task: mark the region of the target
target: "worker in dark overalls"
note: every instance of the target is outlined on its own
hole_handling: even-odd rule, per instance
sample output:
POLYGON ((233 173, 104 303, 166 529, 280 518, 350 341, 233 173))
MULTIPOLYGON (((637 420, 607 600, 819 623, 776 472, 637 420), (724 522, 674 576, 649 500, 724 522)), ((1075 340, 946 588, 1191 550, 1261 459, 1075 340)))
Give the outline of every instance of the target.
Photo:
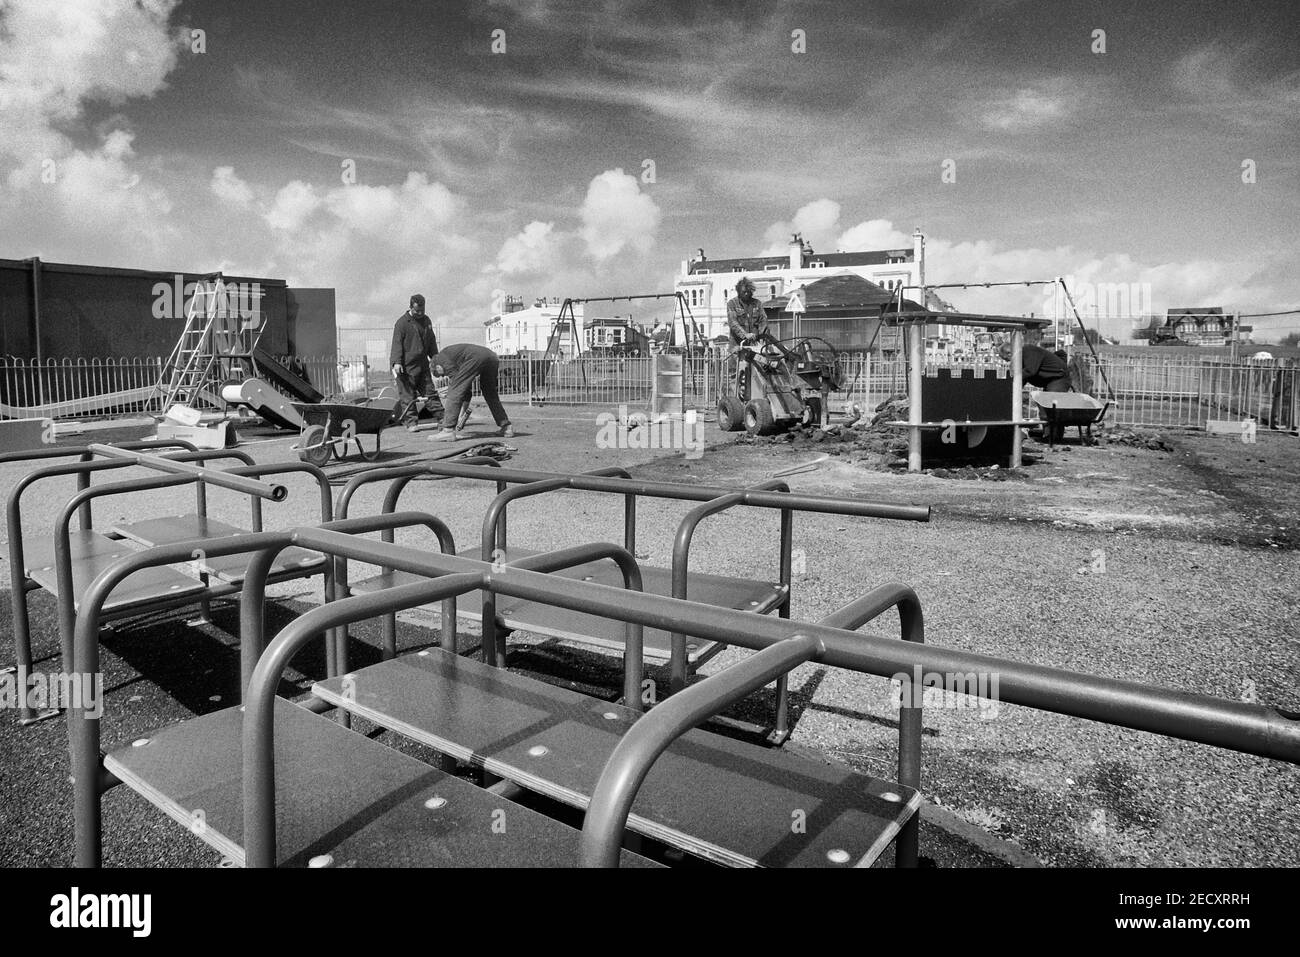
POLYGON ((737 296, 727 302, 727 317, 730 339, 733 345, 738 348, 737 394, 743 404, 750 399, 749 388, 751 366, 754 360, 754 347, 760 335, 767 333, 768 327, 766 315, 761 304, 755 297, 755 284, 747 277, 742 277, 736 285, 737 296))
POLYGON ((442 408, 431 379, 430 358, 439 350, 430 318, 425 314, 425 297, 419 293, 410 297, 408 311, 398 318, 394 328, 390 359, 391 372, 399 392, 399 401, 393 416, 410 431, 418 430, 419 400, 423 399, 435 418, 441 418, 442 408))
POLYGON ((445 347, 431 359, 434 375, 451 377, 445 401, 444 426, 440 432, 430 437, 431 442, 455 440, 469 417, 472 388, 477 378, 480 392, 493 416, 501 436, 509 438, 514 436, 513 427, 500 401, 498 391, 499 360, 496 354, 484 346, 466 343, 457 343, 445 347))
MULTIPOLYGON (((1027 344, 1022 349, 1022 373, 1024 382, 1042 389, 1047 392, 1060 393, 1069 392, 1071 387, 1067 363, 1055 353, 1039 346, 1027 344)), ((1011 346, 1004 343, 999 349, 999 354, 1003 360, 1009 361, 1012 355, 1011 346)))

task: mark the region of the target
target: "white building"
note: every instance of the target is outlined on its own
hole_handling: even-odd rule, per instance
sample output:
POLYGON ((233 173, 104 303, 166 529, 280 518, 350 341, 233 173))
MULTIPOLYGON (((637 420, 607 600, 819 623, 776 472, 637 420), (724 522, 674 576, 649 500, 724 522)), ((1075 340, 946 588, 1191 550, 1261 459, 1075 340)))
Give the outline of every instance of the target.
MULTIPOLYGON (((563 300, 554 297, 535 300, 533 306, 524 308, 522 298, 506 297, 502 310, 486 322, 485 345, 498 355, 513 356, 522 351, 544 352, 560 312, 563 300)), ((561 355, 571 358, 575 352, 571 331, 566 328, 560 342, 561 355)), ((583 335, 584 314, 582 302, 572 306, 579 336, 583 335)))
POLYGON ((755 297, 762 302, 778 298, 807 283, 832 275, 853 274, 892 291, 906 286, 905 296, 915 298, 924 278, 924 235, 917 229, 912 248, 818 254, 797 234, 791 239, 788 255, 719 260, 708 260, 701 249, 698 256, 683 263, 674 289, 683 294, 692 316, 709 339, 727 335, 726 302, 735 295, 735 284, 744 275, 755 282, 755 297))

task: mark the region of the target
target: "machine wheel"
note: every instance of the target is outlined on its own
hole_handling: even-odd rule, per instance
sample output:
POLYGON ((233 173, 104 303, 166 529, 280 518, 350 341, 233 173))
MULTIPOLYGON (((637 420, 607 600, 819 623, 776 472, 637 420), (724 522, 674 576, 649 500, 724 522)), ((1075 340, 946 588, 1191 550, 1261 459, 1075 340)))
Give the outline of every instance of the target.
POLYGON ((745 427, 749 435, 769 435, 774 434, 779 430, 772 414, 769 400, 764 398, 757 400, 752 400, 745 406, 744 419, 745 427))
POLYGON ((721 396, 718 401, 718 427, 725 432, 732 432, 745 428, 744 413, 739 403, 735 398, 728 396, 721 396))
POLYGON ((801 425, 809 427, 819 427, 821 422, 822 414, 822 406, 820 397, 811 397, 805 400, 803 410, 800 421, 801 425))
POLYGON ((329 442, 326 427, 317 423, 306 427, 301 434, 298 453, 301 460, 318 467, 324 467, 330 460, 334 444, 329 442))

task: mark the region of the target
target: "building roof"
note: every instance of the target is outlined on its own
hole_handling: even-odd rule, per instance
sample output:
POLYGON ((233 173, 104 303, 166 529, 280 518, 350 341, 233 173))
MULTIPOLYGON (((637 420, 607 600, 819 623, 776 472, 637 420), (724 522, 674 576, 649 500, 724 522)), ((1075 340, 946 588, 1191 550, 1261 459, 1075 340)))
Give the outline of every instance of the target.
MULTIPOLYGON (((914 260, 914 254, 912 249, 898 249, 820 254, 803 254, 801 268, 807 268, 810 262, 819 262, 828 267, 887 264, 891 257, 905 257, 906 263, 914 260)), ((690 264, 689 274, 738 272, 745 273, 751 272, 758 273, 766 271, 765 266, 778 265, 782 268, 789 268, 789 255, 775 256, 696 261, 690 264)))
MULTIPOLYGON (((40 260, 41 272, 83 274, 104 277, 132 277, 171 282, 178 274, 185 282, 201 280, 215 274, 186 271, 167 271, 52 262, 40 260)), ((283 287, 287 285, 286 280, 261 277, 253 277, 222 274, 223 280, 227 283, 259 284, 271 287, 283 287)), ((20 260, 0 259, 0 269, 9 269, 30 272, 32 268, 31 260, 20 260)))
MULTIPOLYGON (((895 300, 893 294, 879 285, 854 274, 839 274, 816 280, 790 291, 788 295, 778 297, 763 303, 765 309, 784 311, 791 297, 797 293, 801 295, 806 311, 857 309, 865 309, 877 313, 895 300)), ((920 304, 904 299, 903 309, 921 309, 920 304)))

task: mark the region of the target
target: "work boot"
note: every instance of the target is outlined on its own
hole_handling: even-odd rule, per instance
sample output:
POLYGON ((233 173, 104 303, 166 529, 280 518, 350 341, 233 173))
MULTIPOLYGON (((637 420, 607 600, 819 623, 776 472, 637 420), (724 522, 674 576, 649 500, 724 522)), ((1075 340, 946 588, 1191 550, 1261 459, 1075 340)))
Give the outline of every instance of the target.
POLYGON ((499 430, 499 435, 506 438, 512 438, 515 436, 515 432, 511 424, 507 424, 499 430))
POLYGON ((436 442, 454 441, 460 438, 459 433, 454 430, 448 429, 444 429, 433 435, 429 436, 429 441, 436 442))

